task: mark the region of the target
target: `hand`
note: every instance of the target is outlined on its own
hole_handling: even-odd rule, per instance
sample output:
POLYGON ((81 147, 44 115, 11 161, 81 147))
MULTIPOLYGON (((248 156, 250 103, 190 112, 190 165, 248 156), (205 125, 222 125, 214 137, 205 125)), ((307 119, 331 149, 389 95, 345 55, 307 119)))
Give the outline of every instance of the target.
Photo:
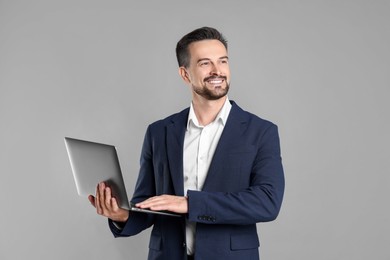
POLYGON ((143 208, 149 208, 149 209, 158 211, 165 210, 177 213, 182 213, 180 214, 188 213, 188 202, 186 197, 177 196, 169 195, 162 195, 158 196, 152 197, 142 202, 136 204, 136 207, 143 208))
POLYGON ((110 187, 106 186, 104 182, 98 184, 96 191, 96 197, 89 195, 88 198, 90 202, 97 210, 97 214, 102 215, 109 218, 114 221, 119 222, 126 222, 129 216, 129 211, 125 209, 119 207, 116 199, 112 196, 110 187))

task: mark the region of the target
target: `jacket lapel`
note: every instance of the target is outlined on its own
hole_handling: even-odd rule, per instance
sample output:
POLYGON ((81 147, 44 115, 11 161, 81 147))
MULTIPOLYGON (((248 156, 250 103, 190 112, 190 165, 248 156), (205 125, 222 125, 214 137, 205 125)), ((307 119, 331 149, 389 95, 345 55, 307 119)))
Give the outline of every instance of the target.
POLYGON ((175 194, 179 196, 184 196, 183 166, 183 148, 185 132, 189 109, 185 109, 174 117, 172 119, 171 123, 167 125, 166 138, 166 144, 168 160, 169 167, 174 188, 175 194))
POLYGON ((231 151, 235 147, 239 146, 242 138, 238 138, 245 133, 244 132, 247 126, 247 120, 245 114, 241 108, 236 105, 232 100, 232 107, 225 126, 213 156, 204 185, 202 190, 206 191, 210 189, 212 184, 218 183, 221 179, 220 174, 221 168, 226 160, 226 155, 227 151, 231 151))

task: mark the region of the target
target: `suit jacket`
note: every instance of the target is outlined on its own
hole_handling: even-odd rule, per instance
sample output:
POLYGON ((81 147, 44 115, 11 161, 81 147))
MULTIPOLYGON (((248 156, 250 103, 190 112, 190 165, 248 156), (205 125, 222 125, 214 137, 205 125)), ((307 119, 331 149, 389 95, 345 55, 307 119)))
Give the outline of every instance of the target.
MULTIPOLYGON (((249 259, 259 259, 259 241, 255 223, 271 221, 277 217, 281 206, 284 190, 284 176, 281 161, 278 131, 276 125, 247 112, 232 102, 232 107, 226 124, 218 144, 202 191, 188 191, 189 213, 181 218, 133 212, 121 231, 108 221, 114 236, 132 236, 153 225, 149 246, 149 260, 186 260, 185 219, 196 222, 195 259, 208 260, 222 259, 226 260, 249 259)), ((136 203, 155 195, 170 194, 184 196, 183 167, 183 146, 189 108, 150 125, 147 130, 142 150, 140 164, 140 170, 133 197, 131 202, 136 203)))

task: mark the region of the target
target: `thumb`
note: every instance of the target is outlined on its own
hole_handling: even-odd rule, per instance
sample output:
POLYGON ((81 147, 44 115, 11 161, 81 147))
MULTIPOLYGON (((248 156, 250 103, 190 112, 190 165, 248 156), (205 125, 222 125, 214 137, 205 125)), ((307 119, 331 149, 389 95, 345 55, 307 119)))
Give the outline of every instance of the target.
POLYGON ((89 195, 88 198, 89 202, 96 208, 95 199, 96 198, 92 195, 89 195))

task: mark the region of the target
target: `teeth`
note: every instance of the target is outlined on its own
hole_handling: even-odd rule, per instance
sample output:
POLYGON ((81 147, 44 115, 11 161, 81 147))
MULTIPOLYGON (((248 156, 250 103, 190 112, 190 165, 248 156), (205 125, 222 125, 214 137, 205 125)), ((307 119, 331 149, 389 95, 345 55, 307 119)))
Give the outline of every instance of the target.
POLYGON ((222 83, 222 80, 213 80, 209 81, 211 84, 217 84, 222 83))

